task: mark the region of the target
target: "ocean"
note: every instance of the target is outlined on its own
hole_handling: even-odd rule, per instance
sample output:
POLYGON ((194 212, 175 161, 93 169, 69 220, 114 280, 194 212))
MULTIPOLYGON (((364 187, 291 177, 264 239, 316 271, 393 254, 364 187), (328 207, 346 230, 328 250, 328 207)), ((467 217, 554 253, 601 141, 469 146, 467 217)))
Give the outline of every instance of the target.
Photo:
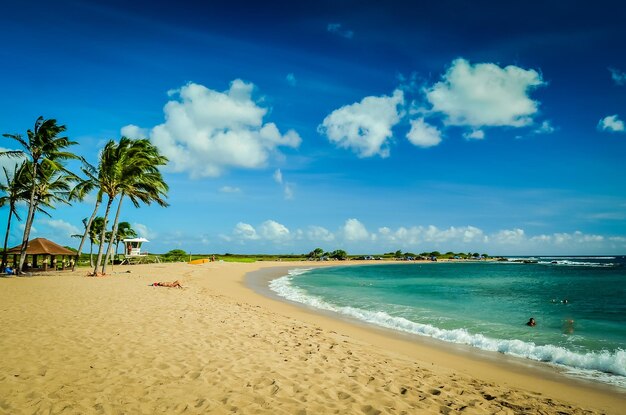
POLYGON ((270 282, 270 289, 281 297, 321 309, 331 311, 375 325, 453 343, 469 345, 484 350, 502 353, 558 366, 567 374, 607 383, 626 389, 626 257, 536 257, 536 263, 505 262, 475 262, 407 263, 304 269, 293 269, 287 275, 270 282), (525 324, 532 316, 537 325, 531 328, 525 324))

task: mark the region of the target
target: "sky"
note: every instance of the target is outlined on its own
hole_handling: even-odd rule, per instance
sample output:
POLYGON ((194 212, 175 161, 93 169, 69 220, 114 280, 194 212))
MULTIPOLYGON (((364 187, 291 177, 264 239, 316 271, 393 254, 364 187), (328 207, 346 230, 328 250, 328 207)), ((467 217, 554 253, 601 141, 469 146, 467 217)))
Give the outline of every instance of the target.
MULTIPOLYGON (((287 2, 181 2, 111 1, 3 2, 0 6, 0 132, 25 134, 40 115, 66 125, 68 137, 79 143, 70 149, 94 164, 105 142, 123 136, 150 139, 170 161, 162 172, 169 186, 168 207, 124 205, 120 218, 149 240, 144 249, 161 253, 177 248, 193 253, 306 253, 317 247, 330 251, 341 248, 352 254, 438 251, 477 252, 498 255, 626 255, 626 24, 626 4, 598 1, 592 3, 551 1, 499 2, 474 1, 406 2, 315 1, 310 4, 287 2)), ((82 221, 93 210, 94 194, 84 200, 35 218, 33 234, 77 248, 82 221)), ((19 244, 23 226, 13 225, 8 245, 19 244)), ((0 149, 18 149, 16 142, 0 137, 0 149)), ((1 208, 0 226, 5 229, 9 209, 1 208)))

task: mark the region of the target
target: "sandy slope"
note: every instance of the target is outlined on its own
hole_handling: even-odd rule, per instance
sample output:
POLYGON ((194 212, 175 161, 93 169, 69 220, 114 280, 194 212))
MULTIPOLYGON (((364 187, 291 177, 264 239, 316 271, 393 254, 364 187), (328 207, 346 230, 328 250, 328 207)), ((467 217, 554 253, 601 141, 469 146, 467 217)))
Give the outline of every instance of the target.
POLYGON ((541 380, 499 367, 403 340, 399 340, 263 298, 246 288, 242 282, 244 273, 276 264, 241 264, 211 263, 198 266, 185 264, 116 267, 114 276, 87 279, 82 272, 53 276, 0 279, 0 414, 62 413, 75 414, 96 413, 187 413, 348 414, 485 413, 619 413, 626 400, 618 395, 551 380, 541 380), (182 280, 183 290, 147 286, 150 282, 182 280))

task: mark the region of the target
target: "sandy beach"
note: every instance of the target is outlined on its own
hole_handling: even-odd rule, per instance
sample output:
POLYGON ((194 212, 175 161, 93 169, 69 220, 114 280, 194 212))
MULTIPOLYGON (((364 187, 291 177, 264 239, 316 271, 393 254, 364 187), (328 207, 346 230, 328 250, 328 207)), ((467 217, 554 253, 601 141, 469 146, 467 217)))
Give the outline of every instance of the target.
POLYGON ((181 263, 115 267, 111 276, 93 278, 80 271, 29 277, 0 278, 0 414, 123 414, 185 413, 302 414, 417 414, 428 413, 505 414, 620 414, 626 406, 626 394, 603 386, 567 380, 550 368, 536 368, 514 359, 496 358, 430 341, 399 336, 318 313, 258 294, 245 283, 246 274, 257 272, 255 279, 266 279, 284 271, 284 267, 311 266, 311 263, 215 263, 193 265, 181 263), (153 282, 180 280, 185 289, 148 286, 153 282))

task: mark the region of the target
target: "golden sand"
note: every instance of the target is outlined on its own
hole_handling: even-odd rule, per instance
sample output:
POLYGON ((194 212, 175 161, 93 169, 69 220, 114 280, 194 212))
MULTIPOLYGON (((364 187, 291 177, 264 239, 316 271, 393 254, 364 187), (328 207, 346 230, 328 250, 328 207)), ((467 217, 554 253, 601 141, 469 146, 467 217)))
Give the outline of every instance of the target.
POLYGON ((328 317, 258 295, 243 284, 245 273, 285 263, 234 264, 230 263, 207 263, 199 265, 181 264, 162 264, 115 267, 111 276, 98 278, 86 277, 82 271, 45 276, 0 278, 0 414, 156 414, 242 413, 247 414, 397 414, 448 413, 479 414, 619 414, 626 406, 626 395, 585 384, 565 381, 550 370, 528 370, 506 362, 494 362, 475 353, 451 351, 438 343, 405 338, 328 317), (153 282, 181 280, 184 289, 148 286, 153 282))

